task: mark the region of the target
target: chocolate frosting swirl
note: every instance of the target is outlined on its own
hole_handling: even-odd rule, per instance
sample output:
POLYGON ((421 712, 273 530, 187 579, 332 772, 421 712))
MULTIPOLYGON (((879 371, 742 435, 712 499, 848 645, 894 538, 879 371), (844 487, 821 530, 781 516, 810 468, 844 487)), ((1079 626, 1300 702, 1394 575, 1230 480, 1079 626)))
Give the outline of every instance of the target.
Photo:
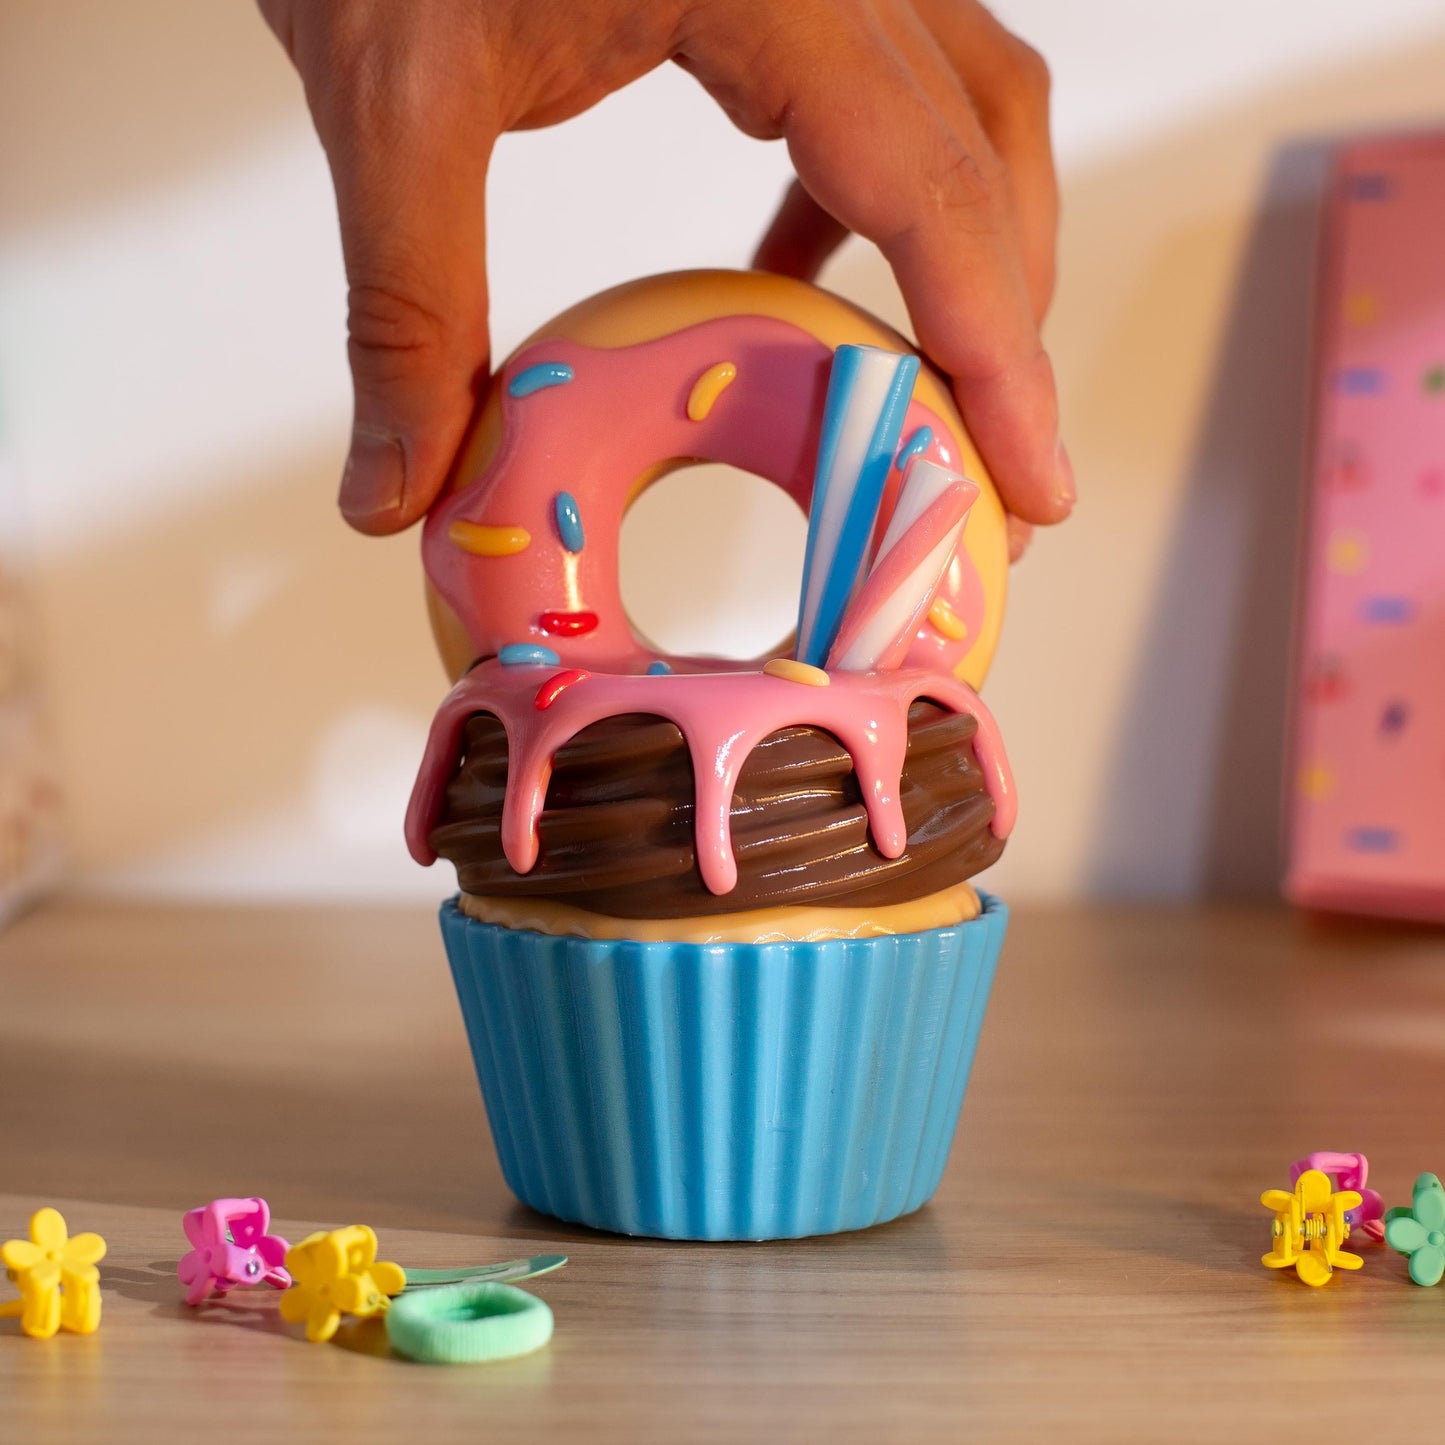
POLYGON ((492 714, 477 714, 466 723, 462 761, 448 785, 440 819, 429 838, 435 853, 455 863, 461 890, 474 895, 543 897, 618 918, 673 918, 791 905, 868 906, 904 902, 955 885, 992 864, 1004 848, 989 826, 995 810, 972 746, 976 720, 919 700, 910 709, 908 749, 900 791, 909 844, 899 859, 887 859, 874 847, 850 754, 830 733, 812 726, 794 726, 772 733, 743 764, 730 811, 738 872, 737 886, 724 896, 711 893, 702 881, 694 852, 692 763, 678 727, 648 714, 609 717, 582 730, 557 755, 539 828, 539 859, 529 874, 517 874, 504 857, 500 832, 508 753, 505 730, 492 714))

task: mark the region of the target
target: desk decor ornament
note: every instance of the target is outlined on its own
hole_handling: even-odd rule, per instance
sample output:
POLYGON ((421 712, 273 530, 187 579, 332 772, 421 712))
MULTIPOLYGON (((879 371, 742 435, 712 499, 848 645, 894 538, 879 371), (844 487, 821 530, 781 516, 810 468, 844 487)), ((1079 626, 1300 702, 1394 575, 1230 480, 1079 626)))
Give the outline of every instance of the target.
MULTIPOLYGON (((442 906, 441 927, 500 1163, 512 1192, 540 1212, 623 1234, 692 1239, 782 1239, 862 1228, 915 1211, 933 1195, 950 1152, 1008 915, 970 882, 1002 853, 1018 804, 999 729, 978 694, 1002 627, 1008 552, 1005 513, 944 379, 897 333, 840 298, 796 280, 757 273, 702 271, 637 280, 582 302, 544 326, 501 365, 422 535, 431 619, 454 688, 438 707, 407 814, 407 844, 418 863, 453 863, 460 892, 442 906), (794 637, 753 661, 664 653, 631 626, 619 584, 619 535, 628 507, 657 479, 695 462, 728 465, 772 482, 810 516, 794 637)), ((686 556, 712 546, 710 537, 681 535, 670 543, 686 556)))

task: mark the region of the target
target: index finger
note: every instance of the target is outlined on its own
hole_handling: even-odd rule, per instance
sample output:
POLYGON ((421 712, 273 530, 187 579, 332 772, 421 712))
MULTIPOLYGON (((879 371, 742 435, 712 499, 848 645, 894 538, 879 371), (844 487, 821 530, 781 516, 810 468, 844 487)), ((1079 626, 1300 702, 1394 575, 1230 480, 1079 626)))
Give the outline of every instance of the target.
POLYGON ((819 205, 845 226, 879 245, 897 278, 922 350, 951 375, 960 407, 1008 510, 1031 523, 1056 522, 1068 514, 1074 498, 1072 475, 1058 436, 1058 407, 1051 366, 1040 340, 1003 168, 965 97, 944 116, 891 38, 862 6, 836 5, 797 11, 812 33, 795 48, 779 37, 762 53, 746 51, 747 65, 706 82, 725 91, 734 108, 744 96, 759 117, 775 116, 803 185, 819 205))

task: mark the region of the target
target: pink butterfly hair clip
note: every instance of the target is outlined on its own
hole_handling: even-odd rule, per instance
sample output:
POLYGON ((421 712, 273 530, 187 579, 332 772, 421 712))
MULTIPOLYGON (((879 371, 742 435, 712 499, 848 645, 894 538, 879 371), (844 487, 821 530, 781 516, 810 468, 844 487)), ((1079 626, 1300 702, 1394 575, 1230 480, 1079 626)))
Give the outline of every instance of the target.
POLYGON ((1361 1205, 1345 1212, 1345 1220, 1351 1229, 1358 1230, 1373 1242, 1382 1242, 1385 1236, 1384 1208, 1380 1193, 1365 1186, 1368 1175, 1368 1162, 1364 1154, 1317 1151, 1290 1165, 1290 1182, 1295 1185, 1302 1174, 1309 1170, 1317 1170, 1333 1178, 1337 1190, 1358 1192, 1361 1197, 1361 1205))
POLYGON ((222 1294, 238 1286, 253 1286, 264 1282, 284 1291, 293 1283, 283 1263, 289 1246, 285 1239, 268 1233, 270 1213, 267 1201, 257 1198, 220 1198, 203 1207, 190 1210, 183 1216, 183 1227, 193 1249, 180 1260, 177 1271, 180 1281, 187 1286, 185 1302, 196 1307, 214 1293, 222 1294))

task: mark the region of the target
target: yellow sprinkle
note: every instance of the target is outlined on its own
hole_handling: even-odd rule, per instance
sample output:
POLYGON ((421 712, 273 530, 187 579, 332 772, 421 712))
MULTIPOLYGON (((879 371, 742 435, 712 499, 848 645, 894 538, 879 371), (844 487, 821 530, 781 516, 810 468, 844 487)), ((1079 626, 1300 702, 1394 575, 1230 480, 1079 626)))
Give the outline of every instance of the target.
POLYGON ((1378 299, 1375 294, 1367 291, 1354 292, 1347 298, 1345 307, 1347 320, 1352 325, 1359 327, 1369 326, 1377 319, 1379 308, 1378 299))
POLYGON ((1334 571, 1346 574, 1356 574, 1365 567, 1369 559, 1368 539, 1362 533, 1349 529, 1343 529, 1332 536, 1329 541, 1327 557, 1329 567, 1334 571))
POLYGON ((498 557, 520 553, 530 545, 530 532, 519 526, 488 526, 457 520, 448 529, 449 539, 464 550, 477 556, 498 557))
POLYGON ((1336 779, 1332 770, 1321 764, 1312 764, 1301 768, 1297 782, 1298 790, 1306 798, 1315 801, 1326 799, 1334 792, 1336 779))
POLYGON ((964 622, 941 597, 933 602, 927 618, 937 630, 946 637, 955 641, 963 640, 967 635, 968 629, 964 622))
POLYGON ((792 659, 779 657, 768 660, 762 669, 765 674, 789 681, 805 685, 822 687, 830 685, 830 678, 823 669, 792 659))
POLYGON ((735 380, 737 373, 736 365, 728 360, 714 365, 702 374, 694 385, 688 398, 686 409, 688 418, 699 423, 707 417, 720 394, 735 380))

